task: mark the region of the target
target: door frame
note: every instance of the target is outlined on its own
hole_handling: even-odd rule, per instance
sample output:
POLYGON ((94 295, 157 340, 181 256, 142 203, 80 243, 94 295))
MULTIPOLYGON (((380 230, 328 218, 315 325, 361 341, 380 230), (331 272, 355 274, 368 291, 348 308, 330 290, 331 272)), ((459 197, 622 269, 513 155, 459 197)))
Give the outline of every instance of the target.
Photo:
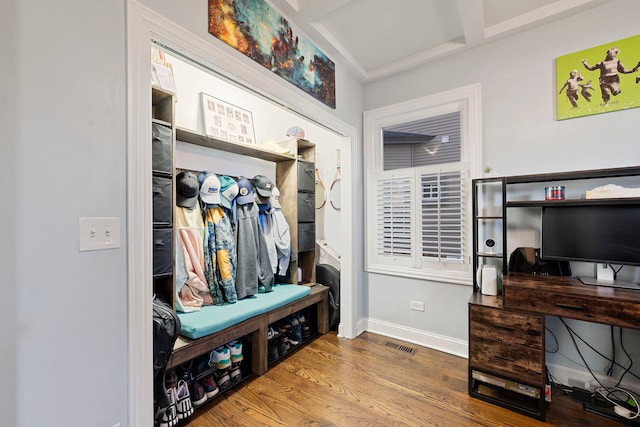
POLYGON ((127 5, 127 215, 128 307, 128 426, 153 425, 152 311, 151 296, 153 292, 152 267, 153 258, 152 239, 151 176, 151 145, 138 142, 151 140, 151 76, 150 69, 152 40, 156 40, 187 56, 215 65, 212 69, 307 117, 313 117, 317 122, 343 136, 342 164, 352 166, 341 170, 343 181, 350 184, 342 186, 341 234, 348 237, 345 241, 341 255, 341 322, 338 333, 345 338, 355 338, 361 331, 357 317, 357 275, 354 267, 355 253, 353 238, 360 225, 355 219, 354 181, 352 173, 357 155, 354 151, 358 134, 356 129, 301 95, 282 79, 248 66, 217 43, 205 41, 136 1, 129 1, 127 5))

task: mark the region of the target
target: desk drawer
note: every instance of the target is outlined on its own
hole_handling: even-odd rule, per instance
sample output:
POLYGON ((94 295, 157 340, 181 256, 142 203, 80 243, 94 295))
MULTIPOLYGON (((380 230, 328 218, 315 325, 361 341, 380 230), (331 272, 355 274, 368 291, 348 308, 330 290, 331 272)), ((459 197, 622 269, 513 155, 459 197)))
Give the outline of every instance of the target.
POLYGON ((500 343, 482 338, 471 338, 469 346, 469 363, 472 368, 477 368, 503 375, 512 379, 543 387, 544 382, 543 355, 541 349, 532 349, 528 347, 508 344, 500 343))
MULTIPOLYGON (((504 299, 505 307, 546 315, 558 316, 606 324, 610 324, 637 329, 638 325, 637 319, 640 315, 640 309, 638 303, 620 301, 604 297, 582 296, 554 292, 540 291, 517 287, 505 287, 505 295, 504 299)), ((603 292, 607 292, 608 288, 603 288, 603 292)))
POLYGON ((480 338, 490 341, 515 345, 525 346, 532 349, 543 350, 543 321, 541 316, 530 315, 526 314, 509 312, 509 311, 480 306, 470 305, 470 330, 473 338, 480 338))

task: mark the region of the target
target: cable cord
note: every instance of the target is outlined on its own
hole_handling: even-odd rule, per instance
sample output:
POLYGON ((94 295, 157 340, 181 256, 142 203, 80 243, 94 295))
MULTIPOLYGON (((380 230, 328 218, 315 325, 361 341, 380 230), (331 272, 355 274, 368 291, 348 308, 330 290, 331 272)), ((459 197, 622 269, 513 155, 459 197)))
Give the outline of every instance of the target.
POLYGON ((621 417, 628 419, 634 419, 640 416, 640 407, 637 398, 629 391, 616 387, 599 387, 594 390, 606 400, 614 406, 614 412, 621 417), (622 397, 618 396, 622 393, 622 397))
MULTIPOLYGON (((605 387, 595 375, 587 363, 578 346, 575 337, 577 337, 584 343, 601 356, 607 358, 587 343, 569 327, 563 318, 559 316, 559 319, 563 324, 567 330, 577 352, 585 366, 591 375, 600 386, 594 390, 614 406, 614 412, 621 417, 628 419, 634 419, 640 416, 640 407, 636 398, 631 392, 618 387, 605 387), (622 394, 625 398, 614 396, 619 393, 622 394), (633 408, 634 412, 629 407, 633 408)), ((625 353, 629 358, 628 354, 625 349, 625 353)))
MULTIPOLYGON (((592 346, 582 338, 574 331, 567 325, 563 318, 559 317, 560 320, 564 325, 567 330, 581 341, 588 347, 593 351, 606 360, 611 362, 611 359, 603 354, 592 346)), ((630 374, 637 379, 640 380, 640 376, 628 370, 626 373, 630 374)), ((626 370, 627 368, 618 362, 614 362, 615 365, 626 370)))

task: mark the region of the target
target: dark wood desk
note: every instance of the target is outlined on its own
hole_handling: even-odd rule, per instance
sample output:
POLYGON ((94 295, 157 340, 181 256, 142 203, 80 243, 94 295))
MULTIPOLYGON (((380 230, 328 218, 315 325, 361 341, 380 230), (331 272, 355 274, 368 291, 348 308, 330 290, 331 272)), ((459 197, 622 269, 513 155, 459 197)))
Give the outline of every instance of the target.
POLYGON ((575 278, 518 274, 510 274, 503 279, 503 296, 491 297, 474 292, 469 302, 469 391, 470 395, 525 414, 541 420, 545 420, 545 388, 546 384, 545 337, 545 316, 549 315, 636 329, 640 329, 640 291, 627 289, 586 285, 575 278), (521 393, 501 393, 503 388, 518 389, 521 393), (526 397, 522 390, 529 392, 526 397))
POLYGON ((518 274, 511 274, 503 281, 504 307, 510 309, 528 312, 569 318, 635 329, 640 329, 640 291, 628 289, 587 285, 574 278, 551 276, 542 276, 518 274))

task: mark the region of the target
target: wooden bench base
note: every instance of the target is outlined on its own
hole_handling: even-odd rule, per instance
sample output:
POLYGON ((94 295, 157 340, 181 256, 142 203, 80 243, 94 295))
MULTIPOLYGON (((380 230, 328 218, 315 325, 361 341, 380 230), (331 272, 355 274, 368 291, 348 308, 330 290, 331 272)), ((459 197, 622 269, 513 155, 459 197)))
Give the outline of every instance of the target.
POLYGON ((176 342, 170 359, 166 368, 172 368, 210 351, 235 339, 251 334, 252 344, 252 370, 255 375, 263 375, 268 369, 268 346, 267 333, 269 325, 281 319, 308 307, 316 306, 318 334, 324 334, 329 331, 328 294, 329 288, 323 285, 313 284, 309 295, 268 312, 253 317, 216 333, 194 340, 180 336, 176 342))

